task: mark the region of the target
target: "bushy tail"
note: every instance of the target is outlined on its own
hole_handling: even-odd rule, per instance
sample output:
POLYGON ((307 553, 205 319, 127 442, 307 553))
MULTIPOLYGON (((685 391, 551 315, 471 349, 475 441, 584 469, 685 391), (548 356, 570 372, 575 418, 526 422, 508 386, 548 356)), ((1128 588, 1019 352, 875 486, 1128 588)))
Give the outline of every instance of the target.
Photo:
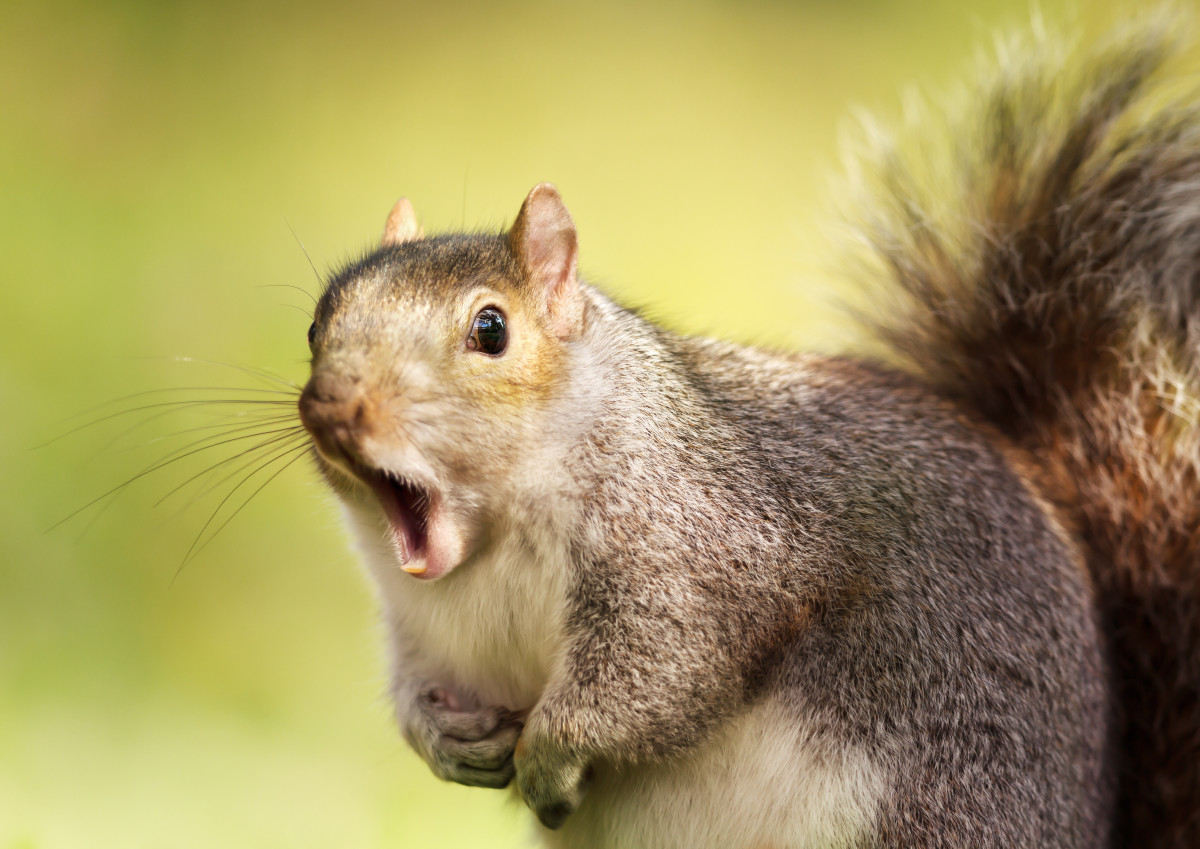
POLYGON ((1175 19, 1128 33, 1096 50, 1053 56, 1044 48, 1007 49, 1000 76, 975 98, 970 120, 952 126, 952 142, 931 165, 892 150, 883 154, 866 234, 891 286, 904 293, 904 305, 881 326, 890 350, 935 387, 1027 449, 1041 468, 1039 484, 1084 546, 1103 607, 1121 704, 1119 846, 1200 847, 1200 98, 1179 89, 1169 70, 1185 45, 1175 19))

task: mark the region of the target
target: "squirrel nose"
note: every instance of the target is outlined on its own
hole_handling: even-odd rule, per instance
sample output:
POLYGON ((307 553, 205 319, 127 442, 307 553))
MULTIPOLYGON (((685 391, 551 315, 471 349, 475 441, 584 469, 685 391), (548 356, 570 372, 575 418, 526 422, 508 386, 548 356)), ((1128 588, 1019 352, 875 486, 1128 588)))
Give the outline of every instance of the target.
POLYGON ((313 375, 301 394, 298 405, 301 422, 311 434, 322 452, 329 456, 361 463, 361 442, 372 432, 375 419, 373 403, 358 377, 319 372, 313 375))

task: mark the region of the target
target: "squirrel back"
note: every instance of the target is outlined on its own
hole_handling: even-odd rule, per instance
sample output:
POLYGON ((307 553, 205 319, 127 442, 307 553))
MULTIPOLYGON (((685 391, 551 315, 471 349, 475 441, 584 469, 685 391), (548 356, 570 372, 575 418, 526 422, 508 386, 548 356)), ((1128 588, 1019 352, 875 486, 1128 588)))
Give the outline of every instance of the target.
POLYGON ((1020 446, 1030 458, 1028 473, 1084 553, 1099 601, 1119 708, 1117 845, 1200 846, 1200 426, 1200 98, 1171 98, 1163 73, 1183 47, 1170 21, 1137 30, 1084 55, 1014 60, 984 93, 973 118, 953 130, 955 185, 950 196, 914 175, 921 170, 892 149, 881 157, 878 192, 863 230, 885 282, 878 289, 903 293, 904 309, 875 327, 891 350, 922 381, 1020 446))

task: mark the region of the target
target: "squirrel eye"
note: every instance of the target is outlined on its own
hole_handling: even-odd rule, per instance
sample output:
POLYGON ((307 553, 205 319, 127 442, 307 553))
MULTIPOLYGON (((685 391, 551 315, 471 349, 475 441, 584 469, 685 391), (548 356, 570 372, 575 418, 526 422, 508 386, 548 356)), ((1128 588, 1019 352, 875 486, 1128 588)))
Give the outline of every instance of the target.
POLYGON ((315 320, 310 326, 307 332, 307 339, 309 347, 312 348, 315 342, 316 334, 316 329, 317 331, 315 320))
POLYGON ((501 354, 505 349, 507 341, 507 335, 504 316, 496 307, 486 307, 476 315, 466 344, 469 349, 494 356, 501 354))

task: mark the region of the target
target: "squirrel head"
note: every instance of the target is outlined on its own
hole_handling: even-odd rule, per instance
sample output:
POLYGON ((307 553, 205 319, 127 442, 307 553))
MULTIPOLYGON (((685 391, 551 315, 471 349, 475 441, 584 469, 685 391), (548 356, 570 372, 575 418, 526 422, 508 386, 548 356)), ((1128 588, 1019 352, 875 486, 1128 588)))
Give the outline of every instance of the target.
POLYGON ((388 217, 380 248, 336 275, 318 302, 309 334, 313 372, 299 400, 300 419, 311 434, 323 473, 348 504, 374 518, 391 542, 398 566, 416 577, 433 580, 446 574, 486 542, 489 518, 499 511, 531 448, 547 442, 546 411, 563 388, 565 363, 584 326, 583 296, 577 278, 577 234, 572 220, 555 187, 543 182, 529 193, 510 231, 499 235, 450 235, 425 238, 408 199, 400 199, 388 217))

